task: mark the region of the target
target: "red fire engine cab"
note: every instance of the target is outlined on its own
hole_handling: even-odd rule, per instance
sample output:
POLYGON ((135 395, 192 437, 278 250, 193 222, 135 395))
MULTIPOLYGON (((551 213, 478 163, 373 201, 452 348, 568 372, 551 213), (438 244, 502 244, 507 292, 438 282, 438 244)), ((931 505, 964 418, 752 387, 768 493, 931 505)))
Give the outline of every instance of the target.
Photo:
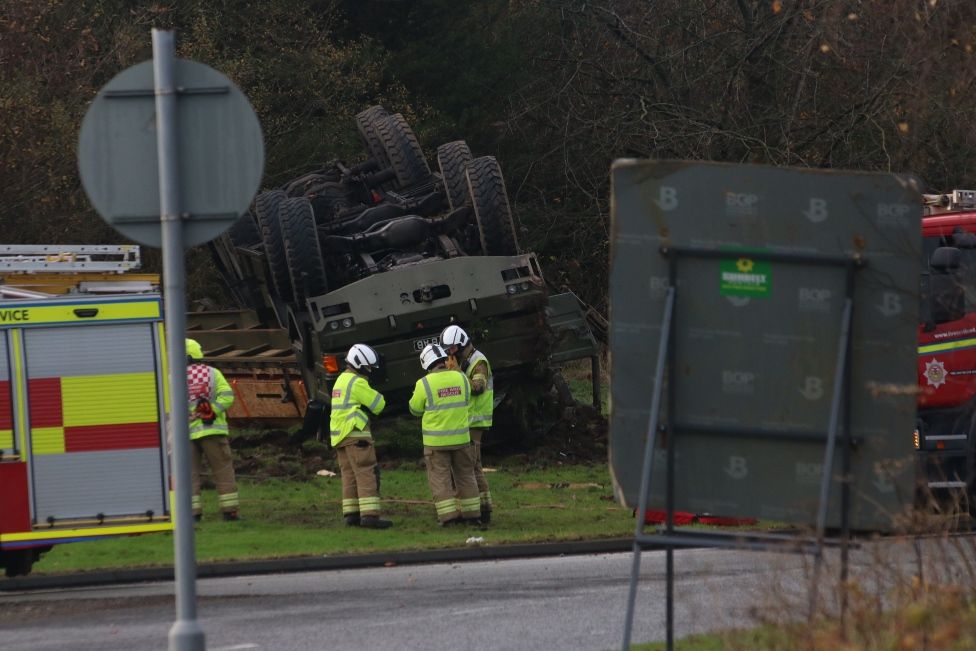
POLYGON ((42 553, 61 543, 172 530, 165 417, 166 409, 163 321, 160 295, 140 286, 129 292, 121 292, 124 282, 103 282, 104 277, 129 268, 133 247, 37 247, 0 245, 0 358, 0 565, 8 576, 26 574, 42 553), (70 293, 52 293, 24 287, 55 286, 62 271, 73 271, 70 293), (121 255, 122 261, 100 259, 111 254, 121 255))
POLYGON ((914 444, 918 451, 919 471, 930 489, 964 490, 972 509, 976 488, 976 463, 973 452, 976 445, 976 191, 957 190, 946 194, 925 195, 925 214, 923 218, 923 269, 920 286, 920 321, 918 333, 918 413, 914 444))

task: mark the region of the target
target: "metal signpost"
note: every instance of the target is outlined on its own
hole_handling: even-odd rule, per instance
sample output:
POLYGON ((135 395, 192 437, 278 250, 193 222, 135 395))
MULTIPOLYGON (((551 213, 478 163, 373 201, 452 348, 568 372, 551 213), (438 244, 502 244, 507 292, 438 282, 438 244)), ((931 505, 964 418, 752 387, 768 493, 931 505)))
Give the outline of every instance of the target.
POLYGON ((168 634, 171 651, 196 651, 205 649, 205 635, 197 621, 195 585, 196 572, 191 495, 185 343, 186 326, 184 248, 216 238, 247 210, 260 182, 265 157, 259 122, 246 98, 224 75, 200 63, 176 59, 173 32, 152 29, 153 60, 135 65, 116 76, 101 90, 86 115, 80 132, 78 157, 82 183, 94 207, 106 221, 124 235, 143 244, 162 246, 170 417, 169 424, 173 439, 176 535, 174 539, 177 619, 168 634))
POLYGON ((622 648, 629 648, 641 548, 653 544, 666 548, 668 649, 673 646, 673 548, 688 545, 791 550, 815 554, 818 569, 828 527, 841 530, 842 576, 846 570, 847 533, 852 529, 888 532, 913 495, 910 435, 914 426, 915 383, 921 201, 915 180, 904 176, 694 162, 626 160, 614 164, 611 275, 611 472, 619 499, 637 512, 633 568, 622 648), (733 535, 674 527, 676 510, 712 515, 766 518, 814 527, 817 536, 733 535), (651 536, 643 532, 648 507, 665 509, 665 527, 651 536))

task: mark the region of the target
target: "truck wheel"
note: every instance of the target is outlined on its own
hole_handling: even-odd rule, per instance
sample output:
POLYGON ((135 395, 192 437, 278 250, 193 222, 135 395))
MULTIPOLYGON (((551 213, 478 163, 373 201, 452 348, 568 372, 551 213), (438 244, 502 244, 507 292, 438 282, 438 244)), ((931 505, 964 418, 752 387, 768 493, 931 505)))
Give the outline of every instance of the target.
POLYGON ((20 576, 25 576, 29 574, 36 557, 33 549, 23 549, 0 552, 0 566, 5 567, 5 576, 9 578, 20 576))
POLYGON ((279 217, 280 207, 285 198, 285 193, 279 190, 273 190, 259 194, 255 202, 255 212, 259 226, 270 271, 272 284, 275 291, 282 300, 288 301, 292 300, 293 294, 282 232, 279 217))
POLYGON ((389 160, 389 166, 393 168, 399 188, 406 188, 427 181, 431 175, 430 169, 419 143, 416 137, 402 115, 397 113, 375 123, 377 132, 382 142, 389 160))
POLYGON ((231 241, 236 247, 243 248, 249 248, 261 243, 262 239, 261 233, 253 213, 250 209, 236 221, 231 227, 228 232, 231 241))
POLYGON ((280 222, 283 236, 288 268, 296 302, 303 306, 306 299, 328 292, 324 262, 318 239, 314 214, 310 201, 305 198, 289 198, 280 205, 280 222))
POLYGON ((481 238, 482 250, 485 255, 517 255, 519 251, 512 213, 509 203, 503 177, 497 160, 489 155, 472 160, 468 165, 466 171, 468 187, 481 238))
MULTIPOLYGON (((357 128, 363 141, 368 158, 376 162, 379 169, 385 169, 390 167, 390 161, 376 127, 377 123, 386 119, 389 115, 385 108, 379 105, 375 105, 364 110, 356 115, 357 128)), ((391 181, 380 185, 380 189, 390 189, 395 184, 391 181)))
POLYGON ((437 160, 443 181, 450 209, 454 210, 465 205, 470 202, 465 172, 467 165, 472 159, 472 154, 465 140, 458 140, 440 145, 437 150, 437 160))

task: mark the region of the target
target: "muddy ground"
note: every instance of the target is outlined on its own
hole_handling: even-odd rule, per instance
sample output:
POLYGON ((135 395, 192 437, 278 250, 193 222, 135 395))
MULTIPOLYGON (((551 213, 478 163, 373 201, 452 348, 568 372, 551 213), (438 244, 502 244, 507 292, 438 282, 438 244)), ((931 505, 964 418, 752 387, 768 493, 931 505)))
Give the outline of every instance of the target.
MULTIPOLYGON (((607 459, 607 419, 589 405, 559 407, 542 405, 527 422, 523 413, 520 418, 508 418, 504 412, 497 415, 495 425, 489 433, 482 453, 486 465, 494 465, 504 459, 506 463, 540 467, 568 463, 605 463, 607 459)), ((257 479, 266 478, 307 479, 323 469, 339 472, 331 447, 313 438, 305 440, 297 426, 292 429, 251 429, 238 432, 232 439, 237 475, 257 479)), ((422 460, 422 451, 419 419, 402 416, 380 421, 374 425, 373 430, 381 467, 394 468, 404 464, 416 465, 422 460)))

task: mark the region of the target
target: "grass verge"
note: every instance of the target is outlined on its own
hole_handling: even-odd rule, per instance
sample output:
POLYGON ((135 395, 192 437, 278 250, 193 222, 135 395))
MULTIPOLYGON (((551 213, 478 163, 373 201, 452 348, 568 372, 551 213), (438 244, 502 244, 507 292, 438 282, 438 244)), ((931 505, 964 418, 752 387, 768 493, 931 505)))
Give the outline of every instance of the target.
MULTIPOLYGON (((785 629, 764 626, 755 629, 731 631, 707 635, 696 635, 674 641, 674 651, 718 651, 774 649, 795 648, 791 646, 783 646, 789 642, 789 632, 785 629)), ((634 644, 630 647, 632 651, 665 651, 667 647, 665 642, 655 642, 643 644, 634 644)))
MULTIPOLYGON (((488 531, 437 527, 424 470, 406 466, 382 471, 383 514, 394 521, 394 527, 383 532, 344 526, 341 516, 341 485, 339 477, 317 477, 307 481, 241 479, 240 486, 244 522, 223 522, 217 513, 216 496, 212 489, 203 492, 205 516, 196 529, 197 560, 202 563, 290 557, 371 553, 375 551, 436 549, 463 546, 470 535, 485 537, 485 544, 586 540, 633 535, 634 520, 630 512, 614 501, 606 464, 557 466, 546 469, 501 466, 487 475, 497 507, 488 531)), ((170 533, 57 545, 35 565, 34 574, 66 573, 89 570, 172 565, 174 544, 170 533)))

